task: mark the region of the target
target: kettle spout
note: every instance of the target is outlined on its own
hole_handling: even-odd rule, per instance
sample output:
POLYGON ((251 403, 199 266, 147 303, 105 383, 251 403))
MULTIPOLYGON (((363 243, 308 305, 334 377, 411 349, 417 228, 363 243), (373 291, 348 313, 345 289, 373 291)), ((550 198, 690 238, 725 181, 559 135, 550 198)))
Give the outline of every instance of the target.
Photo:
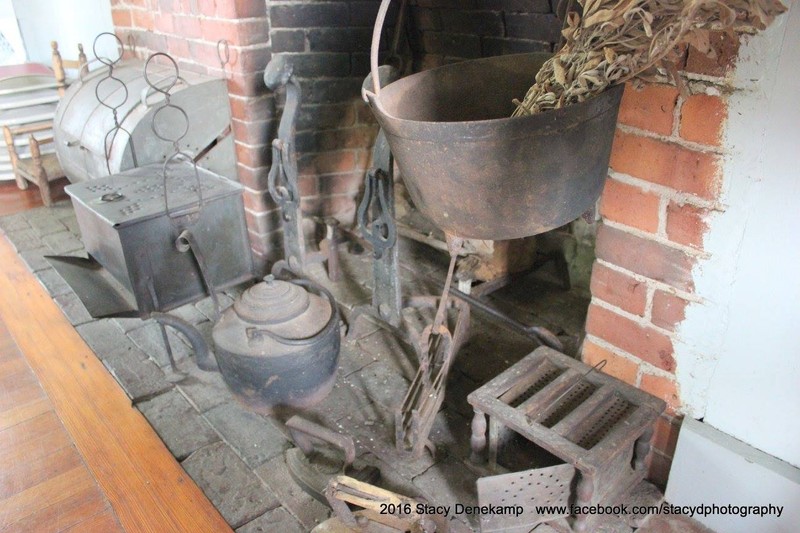
POLYGON ((177 330, 186 336, 190 343, 195 354, 197 366, 202 370, 209 371, 220 371, 215 357, 211 352, 207 343, 200 332, 192 325, 188 322, 182 319, 172 315, 164 313, 154 312, 150 316, 162 325, 169 326, 177 330))

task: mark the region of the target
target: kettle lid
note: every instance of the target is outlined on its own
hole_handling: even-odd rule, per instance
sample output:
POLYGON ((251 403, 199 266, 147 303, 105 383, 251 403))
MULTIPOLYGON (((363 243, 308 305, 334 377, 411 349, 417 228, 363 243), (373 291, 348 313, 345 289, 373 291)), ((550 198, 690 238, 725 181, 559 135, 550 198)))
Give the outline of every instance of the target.
POLYGON ((301 287, 285 281, 277 280, 271 275, 264 277, 264 281, 256 284, 245 291, 240 298, 235 301, 233 305, 235 313, 244 321, 255 324, 267 325, 278 324, 291 320, 301 315, 309 308, 310 302, 309 293, 301 287))

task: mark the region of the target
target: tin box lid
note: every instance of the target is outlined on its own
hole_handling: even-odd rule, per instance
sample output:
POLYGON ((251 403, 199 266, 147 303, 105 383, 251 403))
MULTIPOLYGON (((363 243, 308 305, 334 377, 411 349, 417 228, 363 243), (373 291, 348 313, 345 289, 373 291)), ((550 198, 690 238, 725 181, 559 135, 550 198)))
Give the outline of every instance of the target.
MULTIPOLYGON (((150 164, 106 177, 68 185, 65 189, 74 202, 78 202, 113 226, 119 227, 166 215, 166 207, 164 191, 164 170, 162 164, 150 164)), ((206 169, 186 162, 169 166, 166 184, 170 214, 174 216, 185 214, 198 207, 201 195, 203 203, 240 193, 244 189, 241 185, 206 169), (197 194, 199 181, 201 194, 197 194)))

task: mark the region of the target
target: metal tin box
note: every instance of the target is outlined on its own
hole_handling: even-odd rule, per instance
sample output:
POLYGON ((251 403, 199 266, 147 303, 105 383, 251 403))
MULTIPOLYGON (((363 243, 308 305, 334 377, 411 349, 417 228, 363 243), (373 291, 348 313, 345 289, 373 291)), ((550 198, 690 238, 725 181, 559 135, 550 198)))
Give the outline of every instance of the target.
POLYGON ((158 164, 148 165, 111 176, 70 185, 65 190, 71 196, 84 243, 88 253, 134 296, 139 315, 143 316, 153 311, 167 311, 203 297, 207 294, 199 266, 192 252, 179 250, 176 239, 186 229, 192 234, 202 256, 214 289, 220 290, 252 278, 252 261, 246 229, 242 197, 243 187, 210 171, 187 164, 170 165, 165 181, 163 165, 158 164))

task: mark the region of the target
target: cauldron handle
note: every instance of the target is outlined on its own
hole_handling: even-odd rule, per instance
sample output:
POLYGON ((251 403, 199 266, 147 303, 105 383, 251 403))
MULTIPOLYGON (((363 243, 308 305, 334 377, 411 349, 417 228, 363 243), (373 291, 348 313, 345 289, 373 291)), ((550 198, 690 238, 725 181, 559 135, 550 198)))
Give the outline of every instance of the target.
POLYGON ((382 0, 377 14, 371 42, 370 61, 370 67, 374 94, 377 98, 381 90, 378 68, 378 56, 383 25, 392 0, 382 0))
POLYGON ((301 346, 311 344, 320 337, 328 333, 332 328, 336 327, 339 321, 339 313, 336 301, 332 293, 322 286, 309 280, 303 279, 291 279, 289 282, 307 289, 312 288, 321 293, 328 300, 331 307, 331 315, 328 321, 322 329, 315 334, 308 337, 294 339, 285 337, 265 329, 254 327, 250 327, 246 329, 246 334, 249 340, 259 336, 266 336, 284 344, 294 346, 301 346))

